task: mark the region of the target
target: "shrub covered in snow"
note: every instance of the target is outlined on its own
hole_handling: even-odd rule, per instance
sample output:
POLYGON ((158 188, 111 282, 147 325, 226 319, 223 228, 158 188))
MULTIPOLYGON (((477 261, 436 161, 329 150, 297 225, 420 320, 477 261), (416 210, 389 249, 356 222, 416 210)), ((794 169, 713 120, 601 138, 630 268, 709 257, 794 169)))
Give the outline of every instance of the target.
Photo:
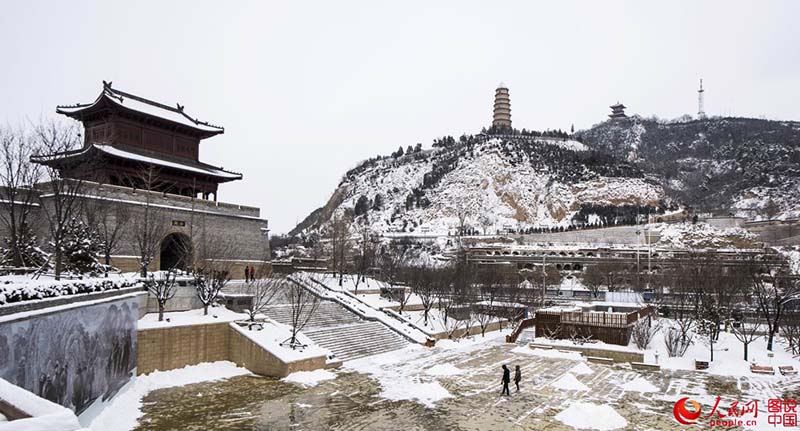
POLYGON ((18 277, 9 277, 5 279, 0 279, 0 305, 24 301, 69 295, 100 292, 136 286, 136 281, 117 278, 113 279, 101 279, 63 280, 59 281, 49 280, 35 280, 18 277))

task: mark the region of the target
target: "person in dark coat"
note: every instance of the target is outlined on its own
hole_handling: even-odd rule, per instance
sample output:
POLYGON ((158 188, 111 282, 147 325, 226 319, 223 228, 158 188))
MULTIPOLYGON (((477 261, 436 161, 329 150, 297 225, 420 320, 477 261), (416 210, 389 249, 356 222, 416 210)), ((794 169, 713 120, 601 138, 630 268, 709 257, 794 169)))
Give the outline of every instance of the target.
POLYGON ((516 386, 516 390, 519 391, 519 384, 521 380, 521 370, 519 365, 516 365, 515 369, 515 373, 514 380, 516 386))
POLYGON ((503 371, 503 375, 502 380, 503 388, 501 394, 501 395, 505 394, 509 396, 510 396, 509 384, 510 382, 510 371, 506 365, 502 365, 503 371))
POLYGON ((246 265, 244 269, 245 281, 248 282, 249 282, 249 267, 247 266, 246 265))

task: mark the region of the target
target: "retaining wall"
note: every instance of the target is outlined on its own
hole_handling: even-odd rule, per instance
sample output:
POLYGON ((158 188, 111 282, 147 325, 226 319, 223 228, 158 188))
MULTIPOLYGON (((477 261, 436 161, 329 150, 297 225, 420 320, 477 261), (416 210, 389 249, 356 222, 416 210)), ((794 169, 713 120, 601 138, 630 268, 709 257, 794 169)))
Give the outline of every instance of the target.
POLYGON ((242 335, 231 326, 232 322, 221 322, 219 323, 201 324, 139 330, 138 368, 136 372, 140 375, 157 370, 164 371, 201 363, 227 360, 246 368, 254 373, 274 377, 283 377, 297 371, 309 371, 324 368, 327 360, 324 356, 286 363, 242 335))
POLYGON ((257 374, 278 377, 284 377, 294 372, 301 371, 310 371, 325 368, 326 362, 326 358, 323 356, 296 361, 288 363, 282 361, 234 329, 229 326, 230 348, 229 360, 257 374))
POLYGON ((551 347, 554 349, 580 352, 583 356, 590 357, 610 358, 616 362, 644 362, 644 354, 638 352, 622 350, 608 349, 584 346, 572 346, 557 344, 539 344, 535 343, 531 345, 532 348, 541 347, 551 347))
POLYGON ((229 360, 229 341, 230 333, 227 322, 146 329, 138 331, 139 348, 137 374, 146 374, 156 370, 170 370, 206 362, 229 360))

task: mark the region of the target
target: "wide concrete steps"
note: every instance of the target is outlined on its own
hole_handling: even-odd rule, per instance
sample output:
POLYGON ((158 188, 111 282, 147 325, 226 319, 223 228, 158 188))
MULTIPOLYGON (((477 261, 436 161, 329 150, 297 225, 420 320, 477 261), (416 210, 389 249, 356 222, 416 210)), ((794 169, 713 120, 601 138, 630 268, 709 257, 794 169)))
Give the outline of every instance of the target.
MULTIPOLYGON (((306 330, 317 328, 346 325, 361 322, 360 318, 340 305, 329 301, 322 301, 305 327, 306 330)), ((291 325, 292 310, 290 305, 275 305, 266 307, 263 311, 264 314, 274 320, 284 324, 291 325)))
POLYGON ((379 322, 361 321, 357 323, 333 327, 325 327, 303 330, 302 332, 317 344, 330 350, 340 360, 347 361, 400 349, 405 347, 409 344, 406 339, 389 329, 379 322))

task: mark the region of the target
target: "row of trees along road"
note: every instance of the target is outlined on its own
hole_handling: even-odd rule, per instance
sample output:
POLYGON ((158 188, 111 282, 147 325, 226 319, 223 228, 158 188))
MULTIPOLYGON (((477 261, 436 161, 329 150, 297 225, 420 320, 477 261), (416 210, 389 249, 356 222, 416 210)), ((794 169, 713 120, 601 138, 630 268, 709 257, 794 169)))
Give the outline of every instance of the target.
POLYGON ((784 270, 771 268, 757 255, 749 256, 738 265, 724 267, 715 262, 713 255, 699 253, 690 255, 690 262, 684 266, 665 271, 662 276, 651 279, 651 286, 656 294, 655 303, 663 315, 672 319, 672 326, 665 329, 667 351, 670 356, 681 356, 695 340, 691 339, 694 333, 704 337, 709 347, 709 358, 713 361, 715 344, 723 328, 730 329, 743 346, 743 357, 747 361, 749 345, 761 336, 766 337, 767 349, 772 352, 777 334, 782 334, 790 347, 798 345, 800 292, 799 280, 784 270))

